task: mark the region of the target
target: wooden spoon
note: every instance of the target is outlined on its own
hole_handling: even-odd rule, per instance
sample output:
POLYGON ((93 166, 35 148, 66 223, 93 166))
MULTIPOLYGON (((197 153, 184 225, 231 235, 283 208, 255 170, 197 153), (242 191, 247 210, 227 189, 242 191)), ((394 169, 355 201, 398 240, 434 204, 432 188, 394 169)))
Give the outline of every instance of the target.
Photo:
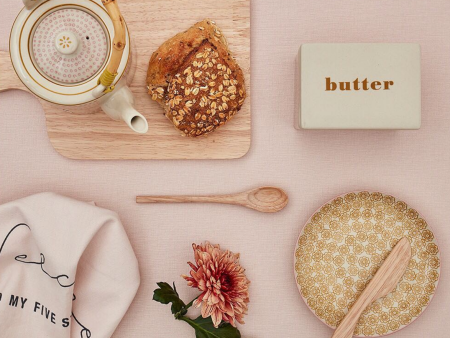
POLYGON ((411 258, 411 246, 408 238, 402 238, 397 244, 391 252, 363 292, 333 334, 332 338, 351 338, 361 315, 368 306, 378 299, 387 295, 395 288, 405 272, 411 258))
POLYGON ((278 212, 285 208, 288 203, 288 195, 281 189, 273 187, 262 187, 252 190, 236 194, 208 196, 139 196, 135 199, 137 203, 214 203, 238 205, 266 213, 273 213, 278 212))

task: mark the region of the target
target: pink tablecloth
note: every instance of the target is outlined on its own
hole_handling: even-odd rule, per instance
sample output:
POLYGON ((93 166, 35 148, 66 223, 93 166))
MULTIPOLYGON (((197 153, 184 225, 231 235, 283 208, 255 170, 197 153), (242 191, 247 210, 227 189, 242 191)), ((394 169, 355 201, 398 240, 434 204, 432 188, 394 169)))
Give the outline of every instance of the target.
MULTIPOLYGON (((318 206, 337 195, 350 190, 365 189, 380 190, 403 199, 422 213, 433 228, 440 243, 444 265, 440 286, 429 310, 409 327, 394 336, 400 338, 447 338, 450 319, 450 272, 446 267, 450 261, 450 181, 450 2, 446 0, 373 1, 351 0, 334 1, 254 0, 252 6, 252 58, 254 131, 252 149, 246 157, 235 161, 175 161, 87 162, 66 160, 53 150, 46 136, 44 116, 38 101, 26 93, 14 92, 0 94, 0 203, 42 191, 52 191, 87 201, 95 200, 99 205, 119 211, 140 262, 142 285, 135 301, 114 337, 193 337, 192 330, 183 323, 174 321, 169 309, 151 300, 155 282, 176 281, 183 297, 188 299, 194 296, 179 276, 188 272, 187 260, 191 259, 191 243, 209 240, 241 253, 242 261, 252 282, 250 312, 242 329, 243 337, 258 338, 287 337, 330 337, 331 330, 318 321, 299 298, 293 275, 293 251, 301 226, 318 206), (422 44, 423 62, 423 122, 421 131, 331 131, 301 132, 293 129, 294 89, 294 61, 299 45, 306 42, 416 42, 422 44), (290 206, 281 214, 265 215, 231 206, 180 205, 138 206, 133 201, 137 194, 225 193, 268 184, 284 187, 291 196, 290 206)), ((9 29, 21 5, 20 0, 1 0, 0 49, 6 49, 9 29)))

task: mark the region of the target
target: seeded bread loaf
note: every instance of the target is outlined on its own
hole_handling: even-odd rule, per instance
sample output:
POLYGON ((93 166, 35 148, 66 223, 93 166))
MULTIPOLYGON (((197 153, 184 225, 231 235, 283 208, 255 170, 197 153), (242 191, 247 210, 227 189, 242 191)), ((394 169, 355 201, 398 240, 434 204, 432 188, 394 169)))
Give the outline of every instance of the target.
POLYGON ((203 20, 186 31, 175 36, 163 44, 151 57, 147 77, 147 81, 149 92, 153 100, 157 101, 164 109, 166 117, 181 131, 183 136, 195 137, 208 134, 229 121, 241 108, 246 97, 245 84, 243 72, 232 56, 225 38, 214 22, 210 20, 203 20))

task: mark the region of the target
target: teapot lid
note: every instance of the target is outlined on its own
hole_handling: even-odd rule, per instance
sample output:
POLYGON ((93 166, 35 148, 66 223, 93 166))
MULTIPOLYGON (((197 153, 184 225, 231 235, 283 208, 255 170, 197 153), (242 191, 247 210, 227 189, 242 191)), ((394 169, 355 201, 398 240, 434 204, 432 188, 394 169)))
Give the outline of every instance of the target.
POLYGON ((32 33, 30 40, 30 50, 33 63, 43 76, 52 81, 66 85, 75 85, 84 82, 97 75, 103 68, 107 60, 109 52, 109 37, 106 32, 106 27, 90 13, 78 8, 64 8, 53 11, 38 21, 32 33))

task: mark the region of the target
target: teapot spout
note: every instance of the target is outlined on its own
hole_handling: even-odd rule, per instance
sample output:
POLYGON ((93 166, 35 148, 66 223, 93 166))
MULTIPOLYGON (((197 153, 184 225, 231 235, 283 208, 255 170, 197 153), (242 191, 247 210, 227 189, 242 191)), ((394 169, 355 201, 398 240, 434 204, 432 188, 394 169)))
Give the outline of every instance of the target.
POLYGON ((148 129, 148 123, 144 116, 134 109, 134 98, 130 89, 126 86, 124 86, 107 95, 109 96, 106 100, 101 106, 104 112, 110 117, 115 120, 122 120, 135 132, 141 134, 147 133, 148 129))
POLYGON ((148 132, 148 123, 144 116, 143 116, 133 108, 128 110, 127 110, 122 113, 122 118, 125 123, 135 132, 140 134, 144 134, 148 132))

